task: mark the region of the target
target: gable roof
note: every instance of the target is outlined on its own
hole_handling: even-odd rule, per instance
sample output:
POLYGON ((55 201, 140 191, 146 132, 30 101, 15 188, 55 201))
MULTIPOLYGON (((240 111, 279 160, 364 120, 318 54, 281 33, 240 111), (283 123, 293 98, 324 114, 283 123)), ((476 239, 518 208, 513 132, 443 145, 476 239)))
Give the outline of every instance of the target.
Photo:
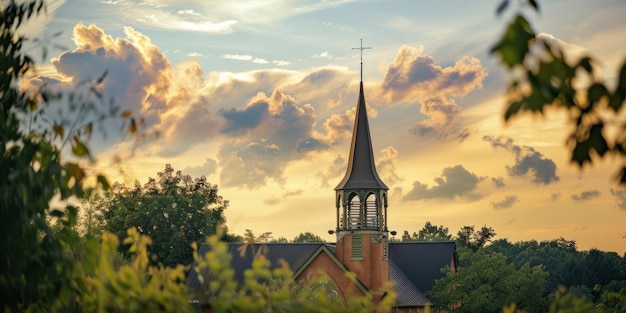
POLYGON ((390 260, 389 265, 389 278, 393 283, 393 290, 396 294, 395 305, 399 307, 404 306, 424 306, 430 302, 421 291, 415 285, 398 267, 394 262, 390 260))
MULTIPOLYGON (((394 282, 394 291, 397 295, 395 306, 423 306, 429 302, 425 295, 432 287, 436 279, 442 278, 441 268, 456 260, 455 241, 416 241, 412 242, 389 242, 389 279, 394 282)), ((344 272, 348 271, 345 265, 335 256, 335 245, 320 243, 267 243, 250 245, 243 257, 239 251, 242 243, 227 243, 228 251, 232 256, 231 265, 235 273, 234 279, 241 285, 244 280, 244 270, 251 268, 254 257, 252 250, 256 251, 262 247, 266 248, 265 255, 271 264, 271 270, 280 267, 279 260, 284 259, 294 273, 294 277, 300 275, 315 258, 322 253, 327 254, 334 263, 344 272)), ((189 274, 187 281, 187 285, 190 290, 196 290, 199 286, 197 274, 193 269, 189 274)), ((202 244, 198 250, 198 255, 203 255, 210 250, 210 245, 202 244)), ((365 292, 367 288, 357 279, 357 287, 365 292)))
POLYGON ((450 266, 454 258, 456 262, 455 241, 407 241, 403 242, 389 242, 389 258, 397 267, 421 292, 426 293, 431 289, 436 279, 444 277, 440 270, 446 265, 450 266))
MULTIPOLYGON (((297 271, 303 266, 320 247, 324 246, 324 243, 266 243, 249 245, 243 257, 238 249, 244 244, 240 243, 227 243, 228 253, 232 255, 231 265, 235 273, 234 278, 240 285, 244 283, 244 270, 252 267, 252 263, 254 259, 254 255, 252 251, 257 251, 262 247, 267 247, 265 257, 270 261, 272 270, 281 266, 279 260, 283 259, 288 263, 292 271, 297 271)), ((199 283, 196 271, 192 270, 189 274, 187 281, 187 285, 190 290, 198 289, 199 283)), ((198 250, 198 255, 202 256, 208 252, 211 248, 209 244, 202 244, 198 250)))

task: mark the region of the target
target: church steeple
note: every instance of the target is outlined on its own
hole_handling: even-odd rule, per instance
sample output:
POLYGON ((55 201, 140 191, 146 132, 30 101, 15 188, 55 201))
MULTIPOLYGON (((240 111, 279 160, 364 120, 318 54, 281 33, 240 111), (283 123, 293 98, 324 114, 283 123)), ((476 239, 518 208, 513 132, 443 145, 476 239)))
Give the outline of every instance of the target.
POLYGON ((361 48, 354 48, 361 50, 361 77, 359 94, 347 169, 343 179, 336 187, 337 227, 337 232, 349 230, 387 231, 386 211, 387 207, 387 193, 389 189, 380 178, 376 170, 363 88, 362 73, 362 50, 370 47, 363 47, 361 42, 361 48))
MULTIPOLYGON (((376 170, 363 88, 362 73, 362 55, 361 57, 361 77, 359 94, 347 168, 345 175, 335 189, 337 228, 336 254, 339 260, 345 264, 347 268, 354 272, 359 280, 370 290, 379 290, 389 279, 388 244, 387 211, 388 204, 387 193, 389 189, 380 178, 376 170)), ((360 52, 370 47, 363 47, 361 42, 360 52)))

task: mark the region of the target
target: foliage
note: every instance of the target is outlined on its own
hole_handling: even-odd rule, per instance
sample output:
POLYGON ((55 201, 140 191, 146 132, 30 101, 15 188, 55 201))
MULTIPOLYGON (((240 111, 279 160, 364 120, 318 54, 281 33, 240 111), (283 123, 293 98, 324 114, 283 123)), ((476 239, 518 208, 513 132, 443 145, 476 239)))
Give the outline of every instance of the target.
POLYGON ((119 242, 116 236, 109 233, 103 234, 99 254, 91 260, 84 260, 94 263, 93 274, 86 266, 86 286, 84 294, 78 298, 82 310, 88 312, 193 312, 192 308, 188 303, 188 295, 185 283, 185 273, 183 265, 178 265, 174 268, 164 268, 149 265, 148 246, 152 243, 149 237, 139 234, 136 229, 130 228, 124 243, 130 245, 129 251, 133 256, 129 263, 116 268, 113 256, 116 254, 119 242))
POLYGON ((448 228, 443 226, 432 225, 430 221, 427 221, 422 229, 417 232, 413 232, 411 235, 406 229, 402 236, 402 241, 443 241, 452 240, 452 235, 448 233, 448 228))
MULTIPOLYGON (((59 96, 51 93, 43 86, 36 90, 19 90, 19 84, 27 79, 35 70, 32 58, 23 52, 23 46, 27 39, 16 35, 17 30, 29 19, 45 10, 44 2, 40 0, 17 2, 4 2, 0 11, 0 167, 2 171, 0 178, 0 266, 0 311, 51 310, 62 308, 71 302, 70 296, 80 287, 80 281, 75 280, 76 268, 66 250, 68 246, 76 245, 79 241, 78 234, 73 230, 77 216, 77 208, 66 203, 69 199, 80 197, 94 189, 84 187, 88 176, 85 170, 77 161, 92 158, 87 145, 95 121, 88 120, 90 109, 97 106, 87 96, 80 97, 73 94, 69 113, 81 112, 75 119, 58 122, 51 118, 50 126, 41 118, 59 96), (68 141, 71 146, 70 152, 75 162, 65 162, 61 160, 61 149, 68 141), (49 223, 49 219, 58 219, 58 226, 55 230, 49 223), (78 122, 84 122, 80 128, 78 122)), ((104 176, 96 175, 97 185, 107 188, 108 183, 104 176)), ((95 90, 102 81, 98 80, 86 83, 95 90)), ((103 118, 108 114, 101 112, 103 118)))
POLYGON ((455 312, 500 312, 503 307, 513 304, 518 308, 528 312, 545 312, 545 301, 542 296, 544 281, 548 274, 541 266, 532 267, 527 264, 518 269, 506 261, 506 256, 499 253, 490 253, 483 250, 473 251, 463 247, 459 257, 461 265, 455 274, 448 268, 444 270, 446 274, 444 278, 437 280, 431 290, 427 292, 427 296, 436 308, 445 309, 456 306, 455 312))
MULTIPOLYGON (((195 296, 201 303, 206 304, 215 312, 389 312, 395 300, 395 296, 390 285, 385 286, 382 290, 371 292, 363 296, 347 297, 345 304, 333 296, 333 287, 326 283, 327 276, 322 273, 316 279, 304 282, 296 282, 291 271, 286 263, 271 271, 271 265, 262 252, 256 255, 251 268, 246 270, 243 284, 239 286, 234 278, 235 273, 231 266, 232 255, 228 253, 227 245, 219 240, 219 236, 213 235, 208 238, 207 242, 212 248, 201 257, 194 251, 196 262, 194 268, 197 274, 200 285, 195 296), (379 301, 375 301, 374 297, 379 297, 386 293, 386 297, 379 301)), ((352 274, 349 278, 356 279, 352 274)))
POLYGON ((495 231, 490 227, 484 226, 476 232, 474 226, 464 226, 458 231, 456 241, 458 246, 463 247, 467 247, 475 251, 485 246, 492 238, 496 236, 495 231))
POLYGON ((567 287, 569 293, 579 297, 588 297, 590 301, 599 302, 602 294, 608 292, 618 292, 622 285, 626 286, 626 260, 613 252, 605 252, 594 249, 587 251, 577 251, 575 242, 561 238, 552 240, 539 242, 535 241, 524 241, 511 243, 504 239, 497 240, 487 247, 487 251, 504 253, 517 269, 527 263, 531 266, 542 265, 549 274, 545 286, 545 296, 558 291, 559 286, 567 287))
MULTIPOLYGON (((148 182, 141 187, 137 181, 132 189, 120 183, 115 183, 104 197, 96 205, 101 214, 104 229, 122 238, 126 238, 126 229, 135 228, 142 234, 146 235, 152 239, 153 244, 149 249, 152 258, 167 266, 174 266, 178 264, 189 264, 193 261, 191 243, 205 240, 206 236, 213 234, 225 221, 223 214, 225 203, 219 195, 217 186, 209 184, 204 176, 194 179, 187 175, 183 175, 179 170, 175 173, 171 165, 167 164, 164 171, 158 173, 159 179, 149 178, 148 182)), ((126 253, 128 246, 121 246, 122 251, 126 253)))
POLYGON ((323 238, 310 232, 303 232, 296 236, 292 241, 292 242, 297 243, 322 243, 326 242, 323 238))
MULTIPOLYGON (((595 60, 589 56, 583 56, 576 60, 567 57, 561 47, 544 38, 538 36, 521 11, 515 15, 503 34, 491 51, 499 57, 501 63, 512 73, 508 89, 509 100, 504 115, 506 122, 517 115, 528 112, 543 114, 548 107, 565 108, 569 121, 573 126, 567 142, 571 155, 571 161, 581 167, 592 162, 592 156, 602 157, 613 156, 626 163, 626 121, 621 111, 626 99, 626 61, 618 71, 615 87, 599 78, 595 60)), ((626 165, 622 165, 617 177, 621 184, 626 184, 626 165)), ((498 9, 498 15, 505 11, 510 0, 503 0, 498 9)), ((538 5, 534 0, 519 1, 539 11, 538 5)))

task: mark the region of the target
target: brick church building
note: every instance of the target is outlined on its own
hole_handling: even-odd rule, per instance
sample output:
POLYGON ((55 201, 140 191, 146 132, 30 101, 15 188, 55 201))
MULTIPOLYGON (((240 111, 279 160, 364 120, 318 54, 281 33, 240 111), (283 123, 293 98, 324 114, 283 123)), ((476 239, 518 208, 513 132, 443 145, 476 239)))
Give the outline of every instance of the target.
MULTIPOLYGON (((325 272, 339 297, 344 300, 351 295, 364 295, 367 291, 380 289, 386 282, 391 281, 396 295, 394 312, 421 312, 428 303, 425 293, 431 289, 435 281, 443 276, 441 269, 448 264, 455 271, 458 262, 453 241, 390 242, 388 226, 388 188, 378 175, 375 165, 362 82, 361 80, 348 164, 346 174, 335 189, 336 223, 335 230, 330 232, 336 234, 336 243, 263 243, 267 259, 277 268, 281 259, 287 262, 294 273, 295 280, 309 279, 318 274, 320 269, 325 272), (355 273, 357 278, 356 283, 346 278, 347 271, 355 273)), ((237 250, 244 244, 229 244, 229 252, 233 255, 232 262, 236 281, 243 282, 245 269, 250 268, 254 256, 248 253, 241 257, 237 250)), ((196 272, 191 271, 186 285, 193 291, 199 284, 196 272)), ((202 245, 198 252, 201 256, 209 250, 209 245, 202 245)))

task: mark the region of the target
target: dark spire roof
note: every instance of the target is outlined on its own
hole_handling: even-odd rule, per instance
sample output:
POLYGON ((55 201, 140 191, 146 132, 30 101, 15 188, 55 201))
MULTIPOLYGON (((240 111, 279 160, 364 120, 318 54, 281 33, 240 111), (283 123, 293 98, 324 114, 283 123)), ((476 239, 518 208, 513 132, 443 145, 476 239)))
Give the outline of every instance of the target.
POLYGON ((352 137, 348 166, 345 176, 334 190, 353 189, 382 189, 387 190, 389 189, 382 181, 378 175, 375 166, 368 121, 363 89, 363 83, 361 80, 360 85, 360 91, 352 137))

